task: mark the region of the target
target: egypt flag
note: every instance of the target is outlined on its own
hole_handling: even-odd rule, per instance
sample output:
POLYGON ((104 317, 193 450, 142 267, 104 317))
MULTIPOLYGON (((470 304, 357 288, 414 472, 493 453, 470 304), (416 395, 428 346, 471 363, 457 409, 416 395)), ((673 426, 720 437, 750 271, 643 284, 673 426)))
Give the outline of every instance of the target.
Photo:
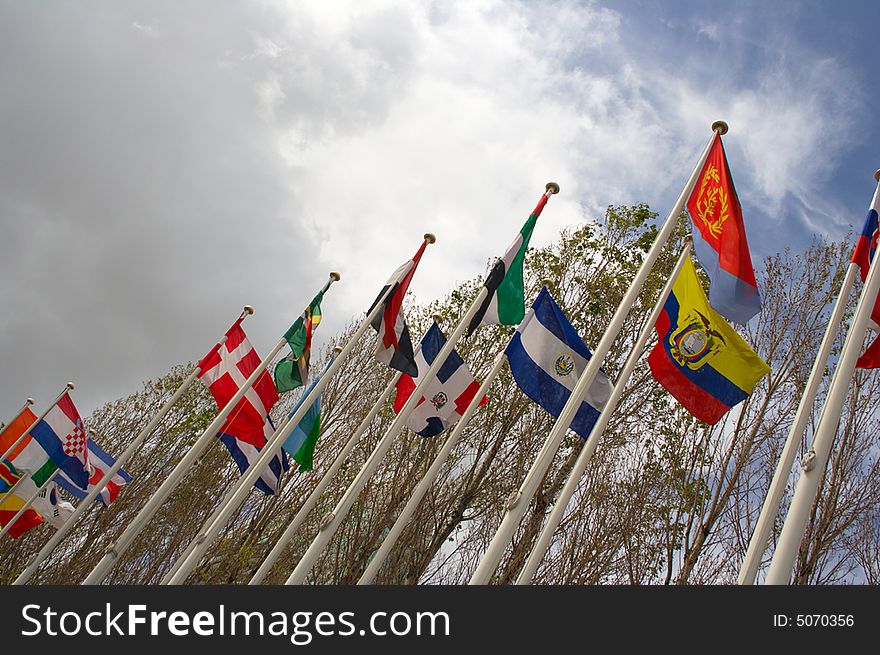
POLYGON ((320 322, 322 316, 320 304, 325 291, 320 291, 309 305, 284 335, 292 353, 277 364, 274 371, 275 384, 279 393, 295 389, 303 385, 308 381, 311 346, 314 331, 320 322))
POLYGON ((720 134, 716 132, 708 156, 687 203, 688 212, 696 229, 693 234, 693 246, 698 259, 710 279, 709 302, 716 311, 729 320, 744 325, 761 310, 761 302, 748 247, 741 209, 726 158, 720 134))
POLYGON ((30 432, 31 437, 38 443, 57 467, 62 470, 73 483, 83 488, 87 486, 90 473, 90 468, 87 445, 87 435, 81 418, 68 393, 66 391, 45 416, 30 432))
MULTIPOLYGON (((84 499, 87 495, 102 480, 104 476, 115 463, 114 458, 107 453, 91 439, 88 444, 91 465, 93 470, 88 482, 88 489, 82 489, 71 482, 62 471, 55 479, 56 483, 78 499, 84 499)), ((110 479, 100 492, 99 497, 106 507, 116 499, 122 486, 131 482, 132 478, 125 470, 119 469, 110 479)))
POLYGON ((484 285, 488 293, 473 317, 468 329, 468 337, 481 325, 518 325, 525 316, 523 268, 525 254, 536 223, 550 195, 558 192, 558 186, 550 182, 544 194, 503 257, 496 262, 487 277, 484 285))
MULTIPOLYGON (((480 386, 458 353, 454 349, 441 367, 435 379, 428 385, 418 403, 407 419, 407 427, 423 437, 435 436, 458 421, 464 413, 478 391, 480 386)), ((420 373, 427 372, 447 340, 437 324, 433 323, 423 339, 415 360, 420 373)), ((397 392, 393 408, 398 414, 414 391, 419 382, 419 375, 414 377, 403 374, 396 384, 397 392)), ((480 400, 480 407, 488 402, 485 396, 480 400)))
MULTIPOLYGON (((878 213, 880 213, 880 190, 875 194, 867 214, 866 220, 856 245, 852 260, 860 269, 861 281, 865 282, 876 250, 880 228, 878 228, 878 213)), ((856 367, 869 369, 880 368, 880 336, 878 336, 857 361, 856 367)), ((876 331, 880 331, 880 303, 876 300, 872 310, 870 327, 876 331)))
MULTIPOLYGON (((261 450, 274 432, 274 427, 267 415, 279 398, 271 377, 264 370, 234 408, 218 433, 218 437, 225 445, 242 473, 258 458, 261 450)), ((239 318, 227 332, 225 342, 218 348, 214 348, 198 365, 201 370, 199 377, 208 388, 221 410, 225 407, 261 363, 261 359, 246 337, 239 318)), ((254 485, 268 495, 273 495, 277 490, 280 478, 289 465, 285 453, 273 458, 254 485)))
POLYGON ((389 289, 392 289, 385 298, 383 310, 377 314, 370 324, 378 332, 378 336, 375 354, 378 361, 407 375, 417 376, 419 372, 415 362, 411 338, 402 311, 402 304, 415 271, 428 243, 426 239, 412 259, 407 261, 394 272, 369 309, 368 313, 372 312, 376 305, 389 289))
POLYGON ((654 377, 685 409, 698 419, 709 424, 716 424, 729 409, 743 401, 752 393, 758 381, 770 371, 768 366, 710 304, 704 293, 691 260, 687 259, 673 285, 672 290, 656 323, 658 341, 648 357, 649 366, 654 377))

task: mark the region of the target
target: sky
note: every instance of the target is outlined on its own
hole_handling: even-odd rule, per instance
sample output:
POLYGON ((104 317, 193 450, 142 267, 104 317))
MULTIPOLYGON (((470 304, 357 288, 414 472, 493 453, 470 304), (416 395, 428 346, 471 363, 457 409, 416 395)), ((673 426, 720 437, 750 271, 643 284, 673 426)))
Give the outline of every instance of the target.
POLYGON ((436 233, 410 288, 419 302, 441 298, 458 283, 486 272, 489 260, 504 253, 550 180, 561 186, 542 214, 531 245, 551 244, 561 228, 600 218, 607 205, 645 202, 666 217, 719 118, 731 125, 724 140, 755 262, 784 248, 803 249, 816 234, 836 239, 861 228, 879 167, 875 44, 880 5, 867 2, 728 2, 429 0, 54 2, 0 1, 0 421, 8 421, 31 395, 39 413, 71 379, 77 385, 72 395, 83 417, 106 402, 128 395, 175 364, 200 359, 248 303, 257 311, 243 325, 259 353, 267 353, 335 269, 343 278, 326 294, 317 346, 365 311, 393 270, 415 253, 425 232, 436 233))

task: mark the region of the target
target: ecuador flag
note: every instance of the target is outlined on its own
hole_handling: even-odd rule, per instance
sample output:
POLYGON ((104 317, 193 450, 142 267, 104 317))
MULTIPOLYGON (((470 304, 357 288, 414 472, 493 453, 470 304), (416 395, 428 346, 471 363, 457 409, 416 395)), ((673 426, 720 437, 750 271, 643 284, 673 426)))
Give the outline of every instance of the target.
POLYGON ((671 293, 657 322, 658 342, 649 356, 649 364, 655 379, 695 417, 709 424, 717 423, 730 408, 743 401, 753 390, 757 383, 770 369, 723 318, 711 308, 698 279, 692 261, 688 259, 675 282, 671 293))

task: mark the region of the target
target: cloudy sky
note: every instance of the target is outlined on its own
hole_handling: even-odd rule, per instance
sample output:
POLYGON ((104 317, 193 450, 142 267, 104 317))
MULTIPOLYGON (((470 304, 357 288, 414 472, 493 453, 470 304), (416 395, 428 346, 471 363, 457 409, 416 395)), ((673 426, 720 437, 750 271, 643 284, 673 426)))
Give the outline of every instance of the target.
POLYGON ((647 202, 664 216, 675 200, 718 118, 731 124, 725 141, 755 260, 789 244, 802 248, 815 233, 838 237, 860 226, 875 185, 871 174, 880 165, 877 119, 877 3, 835 2, 515 2, 510 0, 225 2, 0 2, 0 420, 8 420, 30 395, 40 411, 70 379, 78 385, 73 396, 83 415, 105 402, 127 394, 176 363, 200 358, 249 302, 257 311, 244 325, 260 353, 268 351, 334 269, 344 276, 324 300, 324 339, 367 308, 392 270, 413 254, 426 230, 437 233, 410 288, 421 301, 443 296, 455 283, 484 272, 489 259, 503 253, 550 179, 562 186, 541 217, 532 243, 544 246, 564 227, 598 216, 608 204, 647 202))

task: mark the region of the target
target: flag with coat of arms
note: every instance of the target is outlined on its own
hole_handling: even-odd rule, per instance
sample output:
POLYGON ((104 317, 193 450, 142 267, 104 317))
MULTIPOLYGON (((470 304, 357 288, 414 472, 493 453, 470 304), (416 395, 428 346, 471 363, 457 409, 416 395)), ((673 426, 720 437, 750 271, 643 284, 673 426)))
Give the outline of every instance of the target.
MULTIPOLYGON (((523 392, 557 419, 567 403, 576 384, 592 355, 548 290, 544 286, 539 293, 530 311, 519 326, 505 351, 513 377, 523 392)), ((584 398, 569 428, 585 439, 588 437, 601 411, 611 394, 613 386, 606 374, 600 370, 584 398)))

